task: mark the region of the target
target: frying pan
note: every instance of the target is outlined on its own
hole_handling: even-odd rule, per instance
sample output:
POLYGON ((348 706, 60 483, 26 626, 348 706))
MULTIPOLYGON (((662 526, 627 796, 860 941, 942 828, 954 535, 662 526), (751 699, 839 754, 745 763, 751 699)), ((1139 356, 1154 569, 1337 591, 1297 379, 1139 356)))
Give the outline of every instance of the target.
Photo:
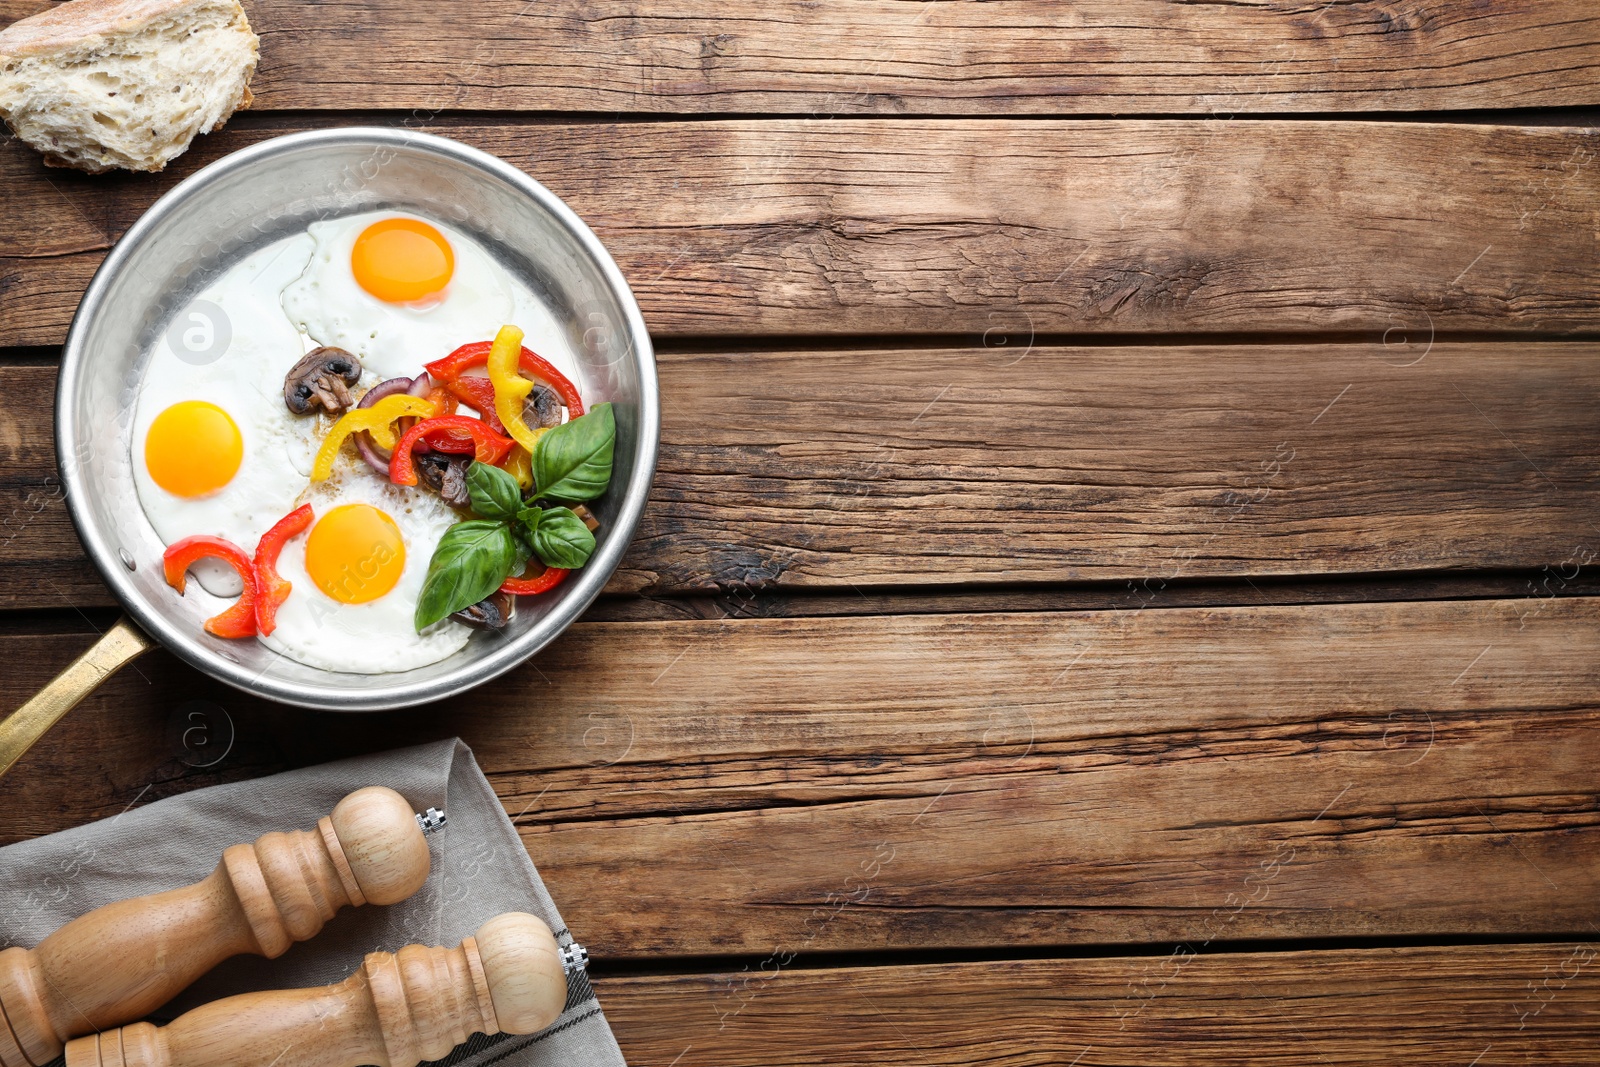
POLYGON ((505 161, 455 141, 405 129, 342 128, 272 138, 227 156, 190 176, 155 203, 113 248, 88 287, 72 324, 59 371, 54 437, 63 491, 82 545, 126 613, 99 641, 0 726, 0 775, 53 724, 121 666, 159 643, 191 666, 239 690, 286 704, 333 711, 372 711, 414 705, 453 694, 503 674, 535 654, 583 613, 616 569, 641 515, 655 467, 659 430, 659 404, 652 345, 634 298, 617 267, 591 230, 556 196, 505 161), (134 490, 130 442, 135 398, 146 355, 200 290, 239 259, 316 221, 372 210, 415 212, 471 234, 551 308, 578 358, 578 385, 588 404, 609 400, 615 407, 617 434, 611 489, 591 507, 601 522, 597 548, 588 564, 547 595, 522 599, 507 631, 475 633, 466 647, 441 662, 394 674, 358 675, 315 668, 277 654, 258 641, 217 639, 201 629, 209 610, 195 596, 180 598, 161 577, 163 543, 145 517, 134 490))

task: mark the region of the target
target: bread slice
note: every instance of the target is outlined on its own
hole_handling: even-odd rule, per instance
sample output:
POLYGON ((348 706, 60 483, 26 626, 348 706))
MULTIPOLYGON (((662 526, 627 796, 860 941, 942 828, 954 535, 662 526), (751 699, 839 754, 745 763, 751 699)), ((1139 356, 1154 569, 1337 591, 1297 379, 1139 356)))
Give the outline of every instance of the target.
POLYGON ((196 134, 213 131, 252 99, 247 85, 257 63, 258 41, 238 0, 72 0, 16 23, 0 33, 0 113, 15 135, 42 152, 46 163, 98 173, 113 168, 156 172, 187 149, 196 134))

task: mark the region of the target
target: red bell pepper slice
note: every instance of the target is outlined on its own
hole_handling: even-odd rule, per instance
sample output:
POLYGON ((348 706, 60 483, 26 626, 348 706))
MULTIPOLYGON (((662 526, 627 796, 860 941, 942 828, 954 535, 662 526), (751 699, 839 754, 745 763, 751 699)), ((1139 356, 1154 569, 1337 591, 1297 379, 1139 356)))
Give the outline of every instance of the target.
POLYGON ((476 454, 477 444, 470 435, 457 430, 439 429, 425 433, 422 439, 432 450, 452 454, 476 454))
POLYGON ((436 409, 434 418, 455 414, 457 409, 457 402, 456 397, 450 394, 445 385, 435 385, 428 393, 427 399, 434 404, 436 409))
POLYGON ((308 529, 314 519, 312 507, 307 503, 289 513, 264 534, 258 543, 253 562, 257 583, 255 615, 258 632, 262 635, 270 635, 275 628, 276 611, 288 597, 293 585, 277 572, 277 562, 282 549, 288 540, 308 529))
POLYGON ((412 452, 420 439, 437 431, 448 430, 455 436, 464 433, 473 440, 475 459, 495 466, 503 461, 514 443, 511 439, 494 432, 482 420, 460 415, 453 415, 422 420, 407 430, 399 439, 390 461, 391 482, 398 485, 415 486, 418 482, 412 452))
MULTIPOLYGON (((575 386, 551 364, 523 346, 520 351, 519 362, 522 371, 554 388, 569 412, 570 418, 576 418, 585 413, 580 395, 575 386)), ((482 341, 461 346, 445 358, 426 365, 427 370, 436 378, 452 383, 463 381, 462 375, 466 370, 485 366, 493 341, 482 341)), ((478 407, 472 400, 464 396, 464 400, 478 407)), ((492 401, 486 411, 493 412, 492 401)))
POLYGON ((532 595, 545 592, 557 586, 569 573, 568 569, 548 567, 535 578, 509 577, 504 581, 498 592, 514 595, 532 595))
POLYGON ((496 414, 493 384, 486 377, 475 375, 467 375, 446 383, 446 388, 455 396, 480 412, 484 421, 498 433, 505 433, 505 428, 496 414))
POLYGON ((257 580, 253 562, 243 549, 223 538, 207 535, 193 535, 172 543, 163 554, 164 575, 167 582, 181 594, 185 591, 187 569, 202 558, 217 558, 230 565, 239 573, 243 583, 242 593, 233 605, 205 622, 203 629, 219 637, 232 639, 256 636, 257 632, 255 605, 257 598, 257 580))

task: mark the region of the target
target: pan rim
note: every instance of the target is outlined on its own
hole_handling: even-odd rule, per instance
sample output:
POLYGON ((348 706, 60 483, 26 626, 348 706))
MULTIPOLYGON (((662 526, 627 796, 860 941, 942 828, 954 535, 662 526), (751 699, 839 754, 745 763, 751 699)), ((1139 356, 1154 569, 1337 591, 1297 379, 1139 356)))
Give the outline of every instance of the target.
POLYGON ((69 515, 85 551, 122 607, 151 638, 196 669, 243 692, 293 706, 330 711, 380 711, 423 704, 473 688, 521 665, 551 642, 587 610, 615 571, 636 531, 654 476, 659 448, 660 409, 653 346, 635 297, 615 262, 593 231, 557 196, 521 170, 491 154, 453 140, 420 131, 370 126, 350 126, 292 133, 268 139, 226 155, 189 176, 154 202, 115 244, 87 286, 71 322, 60 365, 55 401, 54 432, 58 470, 69 515), (527 632, 435 678, 386 686, 369 682, 386 675, 353 676, 310 667, 331 679, 358 677, 369 680, 367 686, 314 687, 245 668, 216 653, 140 596, 113 546, 86 513, 83 501, 86 462, 63 443, 79 440, 75 401, 83 383, 87 326, 97 314, 112 281, 144 242, 175 218, 185 203, 212 181, 271 158, 328 145, 429 152, 482 171, 534 201, 561 226, 592 261, 622 313, 639 382, 638 423, 632 478, 623 493, 613 531, 560 603, 527 632))

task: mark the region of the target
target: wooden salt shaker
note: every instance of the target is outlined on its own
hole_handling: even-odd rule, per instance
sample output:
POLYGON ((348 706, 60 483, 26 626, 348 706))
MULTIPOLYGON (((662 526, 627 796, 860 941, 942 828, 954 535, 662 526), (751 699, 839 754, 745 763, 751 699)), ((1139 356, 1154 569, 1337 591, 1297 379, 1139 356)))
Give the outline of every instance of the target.
POLYGON ((545 922, 526 913, 505 913, 488 921, 456 948, 408 946, 396 953, 376 952, 366 956, 363 966, 347 980, 326 987, 241 994, 195 1008, 164 1027, 140 1023, 70 1041, 66 1047, 66 1067, 362 1067, 414 1067, 423 1061, 440 1059, 474 1033, 532 1034, 550 1025, 562 1013, 567 993, 563 955, 545 922))
POLYGON ((311 938, 343 905, 393 904, 415 893, 427 879, 430 857, 422 826, 442 826, 443 816, 432 810, 419 817, 393 789, 369 786, 349 794, 311 831, 266 834, 253 843, 228 847, 213 874, 191 886, 107 905, 69 922, 32 949, 13 947, 0 953, 0 1067, 43 1067, 60 1054, 67 1039, 139 1019, 166 1002, 224 959, 246 952, 276 958, 293 943, 311 938))

